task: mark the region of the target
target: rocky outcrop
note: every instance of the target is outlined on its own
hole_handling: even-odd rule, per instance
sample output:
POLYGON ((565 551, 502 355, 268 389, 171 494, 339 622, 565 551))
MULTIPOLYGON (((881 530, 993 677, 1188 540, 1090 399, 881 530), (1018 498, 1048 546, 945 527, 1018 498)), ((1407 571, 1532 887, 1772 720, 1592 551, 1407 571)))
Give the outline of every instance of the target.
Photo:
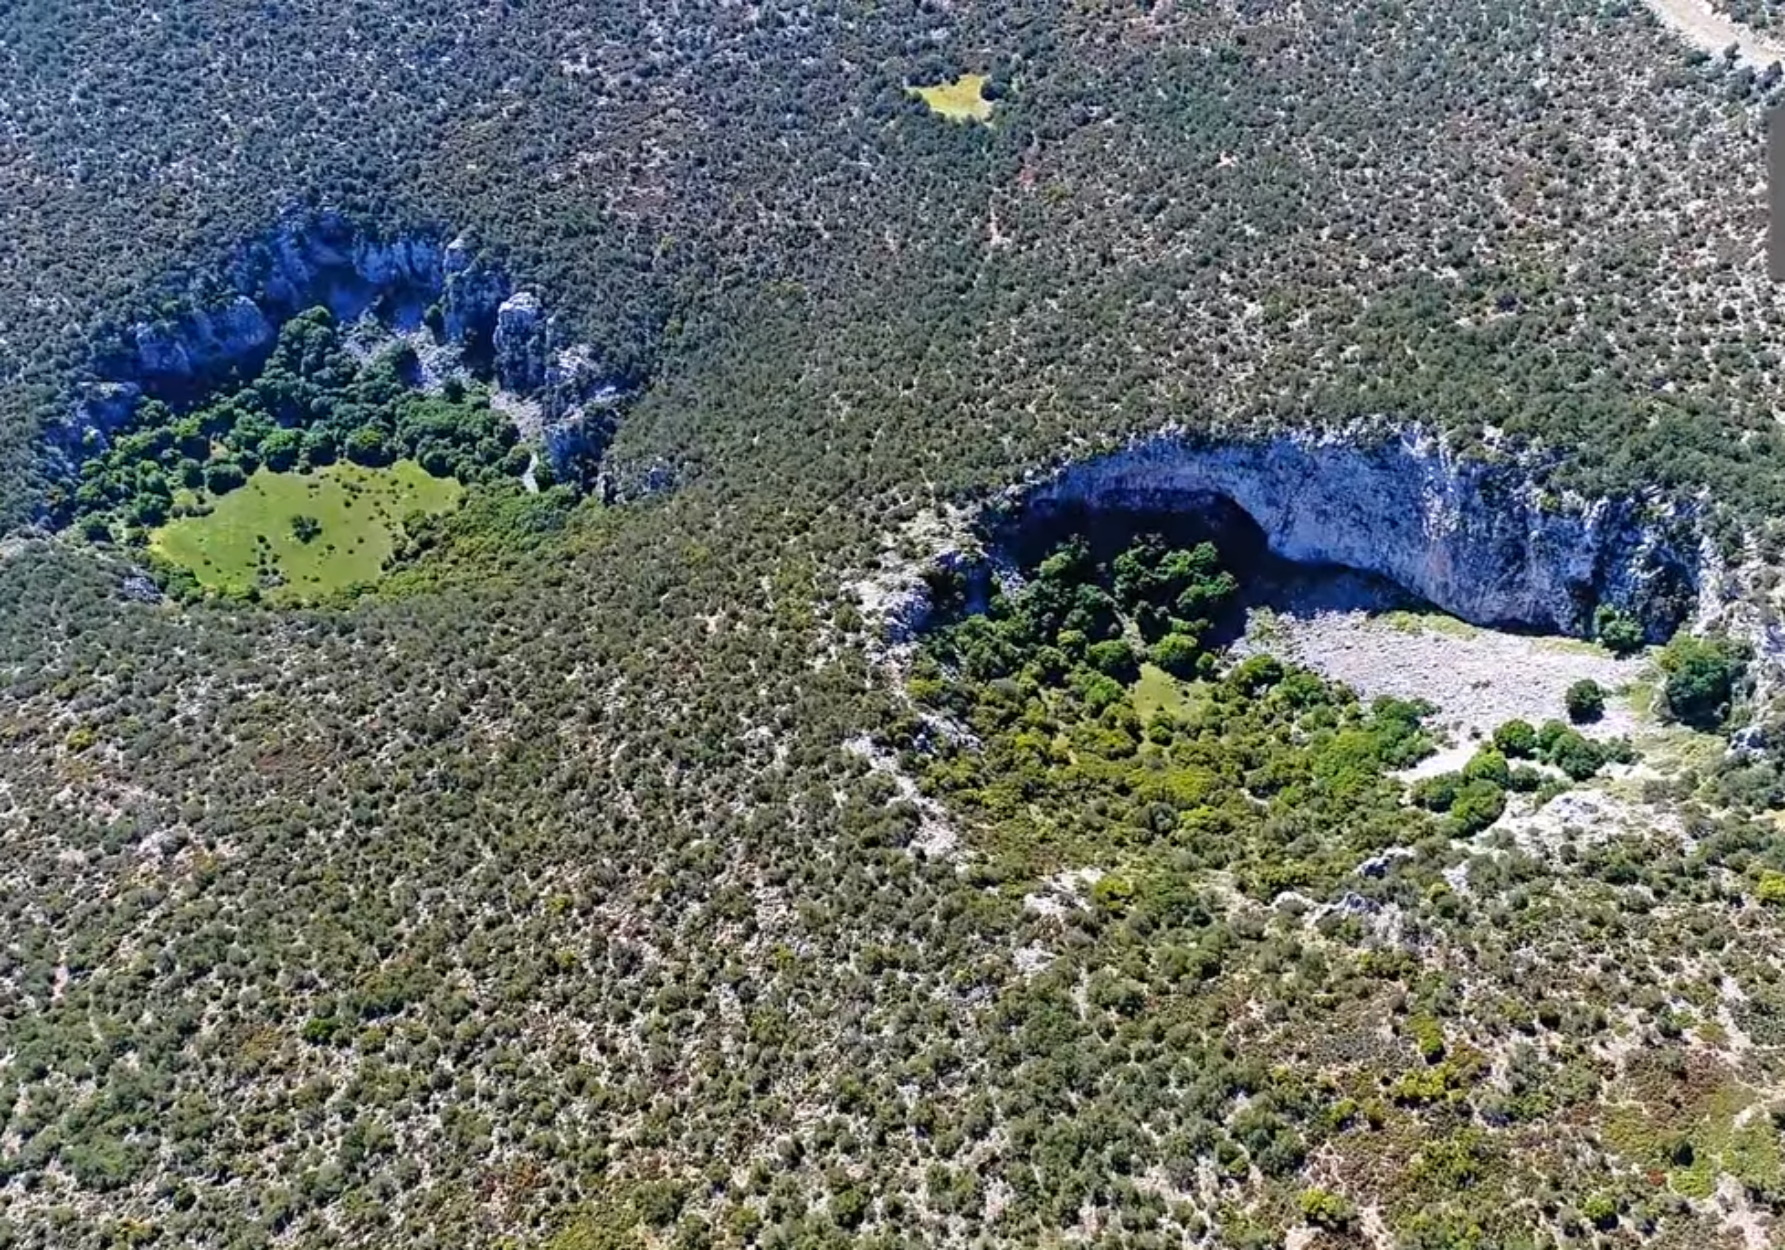
POLYGON ((1206 442, 1166 435, 1071 467, 1013 498, 1017 512, 1034 515, 1065 507, 1134 512, 1175 512, 1229 500, 1256 523, 1271 553, 1296 563, 1341 566, 1378 575, 1466 622, 1584 636, 1602 602, 1634 614, 1657 641, 1700 612, 1717 593, 1716 559, 1701 535, 1697 507, 1657 498, 1585 499, 1544 489, 1528 463, 1462 458, 1428 432, 1413 430, 1384 440, 1362 441, 1349 432, 1298 433, 1251 441, 1206 442))
POLYGON ((346 322, 372 310, 398 330, 418 327, 429 309, 437 309, 440 330, 447 341, 466 345, 491 336, 502 305, 513 295, 507 277, 484 261, 471 242, 421 233, 384 238, 363 230, 338 213, 325 211, 288 217, 265 236, 246 243, 218 274, 176 298, 180 312, 131 324, 100 367, 114 381, 133 381, 149 390, 197 381, 230 366, 255 367, 274 341, 279 324, 294 314, 321 303, 346 322))
MULTIPOLYGON (((1170 514, 1238 508, 1256 527, 1270 553, 1296 563, 1345 567, 1382 577, 1431 604, 1474 624, 1585 636, 1600 603, 1634 614, 1653 641, 1717 613, 1728 580, 1702 531, 1696 505, 1654 498, 1584 499, 1542 488, 1534 464, 1514 458, 1493 461, 1459 456, 1429 432, 1414 430, 1383 438, 1346 431, 1288 433, 1266 438, 1215 440, 1168 433, 1068 467, 1010 490, 979 519, 974 540, 959 535, 939 552, 934 569, 994 564, 998 545, 985 536, 1078 513, 1170 514)), ((915 570, 895 593, 883 594, 878 603, 894 642, 921 631, 930 615, 932 590, 915 570)))
POLYGON ((140 395, 187 396, 229 370, 251 372, 262 364, 285 319, 321 303, 345 323, 370 313, 397 334, 434 333, 464 372, 486 375, 502 389, 536 402, 544 428, 543 449, 553 460, 603 448, 616 391, 595 365, 593 352, 573 345, 531 292, 514 290, 508 277, 469 240, 422 232, 385 237, 365 230, 340 214, 328 210, 292 215, 265 235, 242 246, 221 271, 171 298, 178 312, 128 325, 95 363, 96 379, 87 384, 51 441, 70 453, 103 438, 128 419, 140 395))
POLYGON ((502 301, 497 308, 492 338, 494 372, 505 388, 524 393, 545 385, 550 324, 543 317, 538 299, 531 292, 521 291, 502 301))
POLYGON ((271 347, 277 332, 274 323, 253 299, 242 294, 217 307, 192 311, 173 321, 154 324, 138 323, 132 327, 136 374, 143 379, 188 379, 200 376, 224 363, 256 357, 271 347))

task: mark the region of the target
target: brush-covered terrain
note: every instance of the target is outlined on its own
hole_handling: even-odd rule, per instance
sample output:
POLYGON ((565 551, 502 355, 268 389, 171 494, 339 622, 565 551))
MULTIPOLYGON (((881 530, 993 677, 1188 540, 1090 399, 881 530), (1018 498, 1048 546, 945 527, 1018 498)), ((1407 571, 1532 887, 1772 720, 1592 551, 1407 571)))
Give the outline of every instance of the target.
POLYGON ((1688 50, 1639 4, 1589 2, 796 4, 278 3, 247 19, 213 0, 21 2, 0 18, 0 1247, 977 1247, 1762 1248, 1784 1235, 1785 757, 1767 672, 1785 499, 1775 295, 1765 278, 1761 151, 1777 77, 1688 50), (1526 466, 1532 499, 1623 498, 1700 527, 1699 563, 1740 591, 1729 638, 1698 613, 1665 645, 1578 586, 1591 637, 1549 642, 1426 617, 1397 636, 1449 665, 1429 689, 1362 690, 1395 654, 1395 620, 1295 616, 1273 640, 1252 609, 1259 554, 1089 523, 982 586, 948 562, 949 520, 1037 474, 1166 429, 1231 438, 1318 425, 1361 439, 1418 424, 1459 454, 1526 466), (458 240, 552 310, 552 336, 630 396, 586 483, 556 486, 532 401, 479 376, 438 385, 392 340, 363 352, 335 314, 365 292, 295 288, 263 348, 173 385, 140 360, 240 296, 239 273, 295 274, 281 225, 326 210, 393 255, 414 239, 458 240), (881 573, 925 584, 939 611, 910 638, 864 588, 881 573), (104 429, 70 416, 117 385, 126 342, 147 382, 104 429))

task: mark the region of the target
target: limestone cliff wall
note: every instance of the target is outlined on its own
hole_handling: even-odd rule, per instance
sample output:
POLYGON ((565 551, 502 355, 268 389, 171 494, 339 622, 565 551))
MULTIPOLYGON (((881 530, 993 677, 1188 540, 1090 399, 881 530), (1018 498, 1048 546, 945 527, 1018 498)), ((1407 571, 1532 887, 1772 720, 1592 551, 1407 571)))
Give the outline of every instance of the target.
POLYGON ((437 308, 444 342, 478 360, 499 388, 532 401, 541 415, 539 440, 553 460, 587 454, 608 428, 615 389, 600 373, 589 350, 572 342, 531 292, 514 290, 510 279, 465 240, 422 232, 385 237, 366 231, 340 214, 325 210, 291 215, 263 236, 244 244, 221 272, 164 318, 130 324, 95 364, 96 379, 87 385, 52 440, 70 450, 95 437, 103 438, 129 417, 138 396, 189 387, 230 366, 257 367, 275 340, 280 325, 292 315, 322 303, 344 322, 373 311, 395 331, 418 331, 428 308, 437 308), (595 431, 582 429, 588 405, 600 412, 595 431))
POLYGON ((1348 432, 1300 433, 1259 440, 1206 443, 1165 436, 1074 465, 1017 496, 1019 508, 1038 511, 1065 504, 1124 510, 1181 510, 1212 496, 1232 500, 1258 524, 1271 551, 1292 562, 1339 565, 1380 575, 1455 616, 1482 625, 1523 627, 1579 635, 1589 631, 1593 609, 1602 601, 1637 615, 1657 641, 1697 614, 1713 587, 1705 579, 1709 564, 1695 509, 1654 499, 1586 499, 1549 492, 1535 483, 1529 465, 1458 457, 1433 435, 1418 430, 1367 442, 1348 432))
MULTIPOLYGON (((1229 500, 1255 521, 1272 553, 1294 562, 1342 566, 1379 575, 1448 612, 1473 623, 1585 636, 1597 604, 1606 603, 1636 615, 1654 641, 1716 614, 1726 583, 1693 505, 1642 498, 1588 500, 1544 490, 1529 463, 1462 458, 1428 432, 1415 430, 1384 438, 1343 431, 1289 433, 1265 438, 1212 441, 1173 435, 1155 437, 1011 489, 992 510, 1004 525, 1078 508, 1135 512, 1182 512, 1229 500)), ((929 615, 924 583, 915 578, 880 601, 894 641, 921 630, 929 615)), ((944 564, 989 560, 967 543, 942 553, 944 564)))
MULTIPOLYGON (((195 291, 180 310, 165 318, 131 324, 102 367, 116 379, 147 386, 198 378, 221 367, 253 361, 270 346, 282 321, 320 303, 346 322, 376 307, 402 329, 420 322, 424 308, 436 303, 442 313, 445 338, 456 343, 491 335, 513 290, 506 276, 483 261, 468 242, 425 233, 382 237, 361 229, 340 214, 324 211, 287 217, 266 234, 243 245, 205 295, 195 291)), ((497 380, 524 389, 539 382, 538 374, 497 380)), ((527 332, 539 333, 539 318, 525 317, 527 332)), ((510 360, 526 360, 524 349, 510 354, 510 360)))

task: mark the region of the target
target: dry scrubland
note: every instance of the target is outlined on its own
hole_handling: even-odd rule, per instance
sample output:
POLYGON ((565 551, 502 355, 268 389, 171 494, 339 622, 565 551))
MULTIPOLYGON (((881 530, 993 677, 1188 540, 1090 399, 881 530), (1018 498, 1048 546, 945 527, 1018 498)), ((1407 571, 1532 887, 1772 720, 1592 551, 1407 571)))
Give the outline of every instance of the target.
MULTIPOLYGON (((870 660, 872 617, 845 592, 912 517, 1169 422, 1234 428, 1373 415, 1426 422, 1473 449, 1537 439, 1556 452, 1555 488, 1716 492, 1713 539, 1764 566, 1782 546, 1777 297, 1761 266, 1760 122, 1776 88, 1689 52, 1642 6, 1554 0, 1475 4, 682 5, 299 4, 251 23, 202 0, 147 13, 77 0, 0 14, 0 442, 9 534, 0 574, 0 1238, 20 1247, 668 1246, 1754 1247, 1780 1235, 1785 918, 1778 758, 1726 758, 1720 733, 1633 720, 1640 755, 1548 799, 1515 790, 1500 821, 1465 836, 1450 813, 1408 806, 1395 751, 1412 731, 1317 684, 1142 675, 1097 714, 985 682, 991 763, 870 660), (617 503, 484 484, 374 593, 299 610, 147 602, 134 549, 29 529, 45 487, 40 435, 129 320, 163 318, 187 288, 305 196, 391 234, 425 225, 482 239, 639 393, 602 468, 617 503), (1000 92, 992 125, 952 125, 905 89, 981 73, 1000 92)), ((1595 658, 1422 633, 1452 717, 1490 719, 1595 658), (1467 663, 1513 670, 1476 694, 1467 663)), ((1301 637, 1331 665, 1379 646, 1336 619, 1301 637)))

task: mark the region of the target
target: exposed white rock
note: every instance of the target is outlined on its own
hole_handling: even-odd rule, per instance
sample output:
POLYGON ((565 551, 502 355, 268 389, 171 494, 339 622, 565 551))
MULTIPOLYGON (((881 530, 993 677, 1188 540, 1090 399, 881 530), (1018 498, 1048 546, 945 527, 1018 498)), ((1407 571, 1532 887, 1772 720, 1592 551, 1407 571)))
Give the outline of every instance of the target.
POLYGON ((625 394, 601 373, 591 349, 561 342, 562 333, 532 292, 514 292, 503 272, 487 263, 474 243, 462 236, 445 242, 431 233, 374 236, 333 210, 288 215, 265 235, 246 243, 212 281, 193 285, 178 313, 128 326, 118 350, 100 365, 104 380, 88 385, 52 437, 69 450, 104 438, 130 416, 141 393, 197 380, 227 365, 258 365, 286 318, 321 303, 345 323, 372 313, 401 337, 425 334, 424 321, 436 327, 452 356, 488 335, 495 381, 500 388, 537 401, 542 415, 538 432, 545 455, 563 470, 571 458, 602 447, 613 426, 612 410, 625 394))
MULTIPOLYGON (((1457 768, 1496 727, 1516 717, 1536 724, 1566 715, 1566 690, 1579 680, 1590 679, 1613 693, 1644 677, 1647 661, 1639 656, 1620 660, 1598 648, 1554 638, 1461 625, 1436 616, 1382 615, 1360 608, 1321 608, 1307 611, 1291 601, 1288 610, 1250 613, 1247 634, 1235 643, 1235 655, 1264 651, 1306 666, 1347 685, 1367 699, 1381 695, 1428 700, 1440 709, 1427 725, 1451 732, 1455 746, 1408 770, 1409 779, 1457 768)), ((1636 718, 1626 699, 1612 698, 1600 720, 1581 727, 1588 736, 1606 738, 1635 732, 1636 718)))
POLYGON ((1514 625, 1576 635, 1586 632, 1594 605, 1604 601, 1635 612, 1659 636, 1700 610, 1721 588, 1693 510, 1655 500, 1588 500, 1548 492, 1535 484, 1529 465, 1461 458, 1431 433, 1416 428, 1383 440, 1368 440, 1355 431, 1309 431, 1260 439, 1207 442, 1170 434, 1074 465, 1017 496, 1028 514, 1075 506, 1128 511, 1186 511, 1228 499, 1256 521, 1272 553, 1297 563, 1337 565, 1378 575, 1466 621, 1486 625, 1514 625))
POLYGON ((1522 800, 1510 806, 1507 814, 1494 826, 1495 831, 1509 833, 1520 850, 1533 855, 1551 854, 1571 839, 1584 846, 1600 844, 1619 836, 1640 836, 1656 832, 1678 839, 1687 851, 1694 845, 1676 812, 1601 788, 1580 788, 1555 796, 1536 809, 1522 800))
POLYGON ((496 375, 506 389, 527 392, 543 384, 546 366, 541 308, 537 296, 522 290, 510 296, 498 306, 492 337, 496 375))

